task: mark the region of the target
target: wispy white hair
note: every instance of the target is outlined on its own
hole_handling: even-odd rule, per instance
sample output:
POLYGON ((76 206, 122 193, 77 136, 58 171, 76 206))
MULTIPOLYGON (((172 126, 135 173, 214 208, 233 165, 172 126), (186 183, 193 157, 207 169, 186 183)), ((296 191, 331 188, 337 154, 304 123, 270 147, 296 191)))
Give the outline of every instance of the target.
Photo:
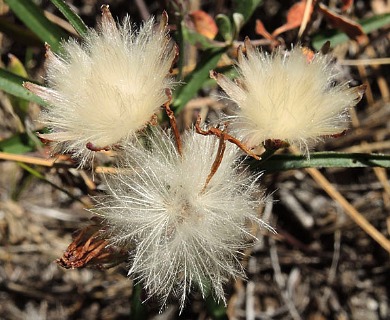
POLYGON ((51 133, 42 135, 42 137, 52 141, 56 151, 70 152, 84 164, 93 151, 86 147, 88 144, 97 149, 121 144, 145 126, 159 107, 167 101, 166 89, 172 88, 173 80, 167 76, 171 67, 176 51, 167 34, 166 24, 156 25, 153 18, 145 22, 138 30, 133 27, 128 16, 118 27, 107 8, 103 6, 103 15, 97 30, 90 29, 81 43, 73 39, 63 43, 61 54, 57 55, 48 50, 46 63, 48 88, 29 83, 25 84, 27 88, 48 102, 50 106, 41 114, 40 121, 51 129, 51 133))
POLYGON ((218 300, 225 301, 223 285, 232 277, 245 276, 239 261, 240 250, 246 246, 249 240, 255 239, 248 230, 248 223, 253 223, 273 229, 259 218, 259 209, 264 201, 262 189, 258 183, 259 176, 252 174, 242 167, 236 147, 228 144, 225 155, 219 168, 204 190, 204 186, 217 152, 219 139, 213 136, 203 137, 191 131, 186 133, 183 138, 183 154, 179 155, 173 138, 160 130, 155 130, 153 134, 145 139, 128 145, 118 175, 107 176, 109 195, 97 199, 99 204, 94 211, 105 218, 112 242, 123 247, 135 247, 131 252, 131 265, 129 273, 143 284, 149 295, 160 297, 163 306, 171 294, 180 298, 182 310, 187 295, 195 283, 203 295, 212 292, 218 300))
POLYGON ((361 99, 363 87, 349 88, 347 83, 336 84, 337 70, 331 62, 329 57, 321 53, 317 53, 310 57, 307 50, 299 46, 294 47, 291 51, 284 51, 279 48, 271 54, 253 48, 247 40, 245 54, 239 49, 237 67, 239 75, 235 82, 220 74, 213 74, 218 83, 232 101, 238 105, 237 113, 228 119, 232 122, 231 127, 240 138, 250 147, 256 147, 268 139, 278 139, 300 147, 302 151, 306 152, 311 144, 325 136, 339 134, 349 127, 349 109, 361 99))

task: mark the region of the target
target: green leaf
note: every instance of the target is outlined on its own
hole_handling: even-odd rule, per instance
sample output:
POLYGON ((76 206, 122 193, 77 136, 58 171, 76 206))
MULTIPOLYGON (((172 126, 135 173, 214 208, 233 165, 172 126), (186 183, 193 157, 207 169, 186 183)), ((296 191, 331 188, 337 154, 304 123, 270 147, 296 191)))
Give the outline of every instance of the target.
POLYGON ((257 7, 261 5, 262 4, 262 0, 235 0, 233 1, 234 7, 234 12, 242 14, 242 15, 244 19, 244 23, 248 21, 253 14, 257 7))
POLYGON ((233 41, 233 36, 232 25, 230 20, 226 15, 222 14, 218 14, 215 20, 218 27, 219 33, 223 38, 226 42, 231 43, 232 39, 233 41))
POLYGON ((15 154, 22 154, 35 150, 36 146, 36 142, 32 139, 30 137, 27 133, 21 133, 13 136, 7 139, 0 141, 0 150, 3 152, 15 154))
POLYGON ((386 14, 379 15, 364 19, 363 19, 359 22, 362 26, 363 29, 365 33, 370 33, 381 28, 385 26, 389 26, 390 24, 390 13, 386 13, 386 14))
POLYGON ((265 161, 250 160, 250 164, 253 169, 260 170, 265 170, 265 172, 272 172, 306 168, 351 168, 374 167, 379 167, 390 168, 390 155, 359 153, 349 153, 327 152, 320 152, 316 153, 310 153, 310 159, 302 155, 274 155, 265 161))
POLYGON ((183 22, 181 27, 183 39, 193 45, 203 50, 215 48, 215 44, 208 38, 199 33, 194 30, 189 29, 183 22))
POLYGON ((44 42, 48 43, 53 51, 58 52, 60 48, 60 43, 61 39, 67 39, 68 35, 59 27, 48 20, 44 15, 43 10, 36 6, 32 0, 5 0, 5 1, 18 18, 32 31, 44 42))
POLYGON ((88 30, 88 28, 80 17, 75 13, 71 7, 62 0, 51 0, 52 3, 56 6, 69 22, 80 36, 84 37, 86 34, 88 30))
MULTIPOLYGON (((11 96, 11 100, 12 106, 15 112, 19 117, 23 124, 29 109, 29 102, 26 100, 15 96, 11 96)), ((9 59, 10 59, 9 63, 7 67, 8 71, 16 75, 27 78, 27 72, 20 60, 15 56, 11 54, 9 54, 9 59)))
POLYGON ((185 84, 174 91, 174 98, 172 106, 176 113, 180 112, 187 102, 195 96, 199 89, 203 87, 204 83, 209 77, 209 72, 216 67, 219 60, 222 55, 225 51, 225 48, 220 48, 216 49, 210 49, 203 52, 201 59, 197 66, 190 74, 185 77, 184 82, 185 84))
MULTIPOLYGON (((326 41, 330 41, 332 47, 348 41, 350 40, 346 34, 340 31, 336 30, 329 30, 320 33, 314 36, 313 37, 312 45, 316 50, 320 50, 323 45, 326 41)), ((379 15, 364 19, 357 22, 362 26, 363 31, 367 34, 386 26, 390 25, 390 12, 385 14, 379 15)))
POLYGON ((47 103, 37 96, 33 94, 22 86, 23 82, 31 81, 23 77, 18 76, 1 68, 0 69, 0 89, 8 93, 23 99, 34 102, 47 107, 47 103))

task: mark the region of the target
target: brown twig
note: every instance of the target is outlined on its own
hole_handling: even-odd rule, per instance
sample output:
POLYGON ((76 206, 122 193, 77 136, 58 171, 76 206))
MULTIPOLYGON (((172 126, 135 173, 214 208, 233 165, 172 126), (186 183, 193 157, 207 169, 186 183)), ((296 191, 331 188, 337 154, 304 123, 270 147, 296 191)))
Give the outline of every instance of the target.
POLYGON ((390 241, 381 233, 360 213, 353 207, 319 171, 314 168, 307 168, 306 170, 312 177, 328 194, 332 198, 340 204, 344 210, 345 213, 360 227, 371 237, 388 252, 390 253, 390 241))
POLYGON ((41 158, 33 156, 24 155, 18 154, 13 154, 4 152, 0 152, 0 160, 19 162, 29 164, 42 166, 47 167, 73 167, 74 165, 73 164, 68 157, 61 155, 52 158, 46 159, 41 158))

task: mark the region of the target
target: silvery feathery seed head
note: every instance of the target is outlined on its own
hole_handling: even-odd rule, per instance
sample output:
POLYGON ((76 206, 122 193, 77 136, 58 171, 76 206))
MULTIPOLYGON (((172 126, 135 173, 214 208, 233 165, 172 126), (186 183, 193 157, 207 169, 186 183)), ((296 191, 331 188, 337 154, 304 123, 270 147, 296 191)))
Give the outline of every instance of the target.
POLYGON ((102 149, 121 143, 146 125, 153 115, 167 100, 166 89, 172 88, 173 80, 167 77, 176 54, 176 50, 167 33, 167 14, 163 14, 161 23, 157 26, 153 18, 147 21, 137 30, 131 25, 129 16, 125 18, 122 24, 117 26, 107 6, 102 6, 102 17, 97 30, 90 29, 81 44, 73 39, 63 43, 63 54, 57 55, 48 50, 46 63, 48 88, 25 82, 25 87, 48 102, 50 106, 41 115, 41 122, 50 128, 52 132, 40 136, 53 142, 56 151, 70 152, 83 163, 88 159, 92 151, 102 149))
POLYGON ((129 273, 142 283, 150 296, 160 297, 163 307, 171 294, 179 298, 183 309, 186 296, 195 284, 205 296, 210 289, 218 300, 225 301, 223 285, 232 277, 243 276, 243 271, 239 262, 240 250, 253 238, 248 229, 248 221, 273 230, 259 218, 259 209, 264 200, 261 188, 257 182, 258 178, 241 167, 238 153, 235 146, 229 144, 219 168, 205 188, 205 182, 209 174, 217 152, 219 139, 213 136, 204 137, 191 131, 186 133, 183 138, 183 149, 180 155, 171 136, 158 129, 145 140, 141 140, 129 144, 125 149, 124 159, 118 174, 107 176, 108 195, 97 199, 98 205, 93 211, 104 218, 113 244, 129 248, 135 245, 135 249, 130 249, 131 265, 129 273))
POLYGON ((302 151, 307 152, 310 145, 325 136, 340 134, 349 127, 349 116, 348 109, 357 104, 360 100, 364 91, 364 87, 349 88, 347 83, 335 84, 336 77, 338 72, 328 56, 321 53, 316 53, 311 57, 308 51, 298 45, 290 51, 284 51, 279 48, 273 54, 268 54, 252 47, 246 38, 244 52, 241 47, 238 53, 237 68, 239 75, 235 82, 216 72, 211 73, 228 97, 238 105, 237 113, 229 118, 231 122, 231 129, 250 147, 256 147, 269 139, 276 140, 282 140, 299 147, 302 151))

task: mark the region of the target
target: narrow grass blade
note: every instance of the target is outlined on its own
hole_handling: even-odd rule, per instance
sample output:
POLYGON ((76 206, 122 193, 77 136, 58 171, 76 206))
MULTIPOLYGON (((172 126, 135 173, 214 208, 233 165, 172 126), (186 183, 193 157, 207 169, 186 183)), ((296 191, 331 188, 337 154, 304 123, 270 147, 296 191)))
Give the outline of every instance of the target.
POLYGON ((44 106, 47 106, 47 103, 40 98, 36 96, 22 86, 23 82, 29 81, 31 80, 16 75, 1 68, 0 69, 0 89, 10 94, 29 101, 37 103, 44 106))
POLYGON ((83 37, 86 35, 88 28, 83 21, 73 10, 65 1, 61 0, 51 0, 51 1, 59 10, 73 27, 79 35, 83 37))
POLYGON ((250 164, 253 169, 259 170, 263 170, 266 172, 273 172, 307 168, 348 168, 379 167, 390 168, 390 155, 375 154, 357 153, 320 152, 319 152, 317 153, 311 153, 309 159, 302 155, 274 155, 264 162, 260 161, 251 160, 250 164))

